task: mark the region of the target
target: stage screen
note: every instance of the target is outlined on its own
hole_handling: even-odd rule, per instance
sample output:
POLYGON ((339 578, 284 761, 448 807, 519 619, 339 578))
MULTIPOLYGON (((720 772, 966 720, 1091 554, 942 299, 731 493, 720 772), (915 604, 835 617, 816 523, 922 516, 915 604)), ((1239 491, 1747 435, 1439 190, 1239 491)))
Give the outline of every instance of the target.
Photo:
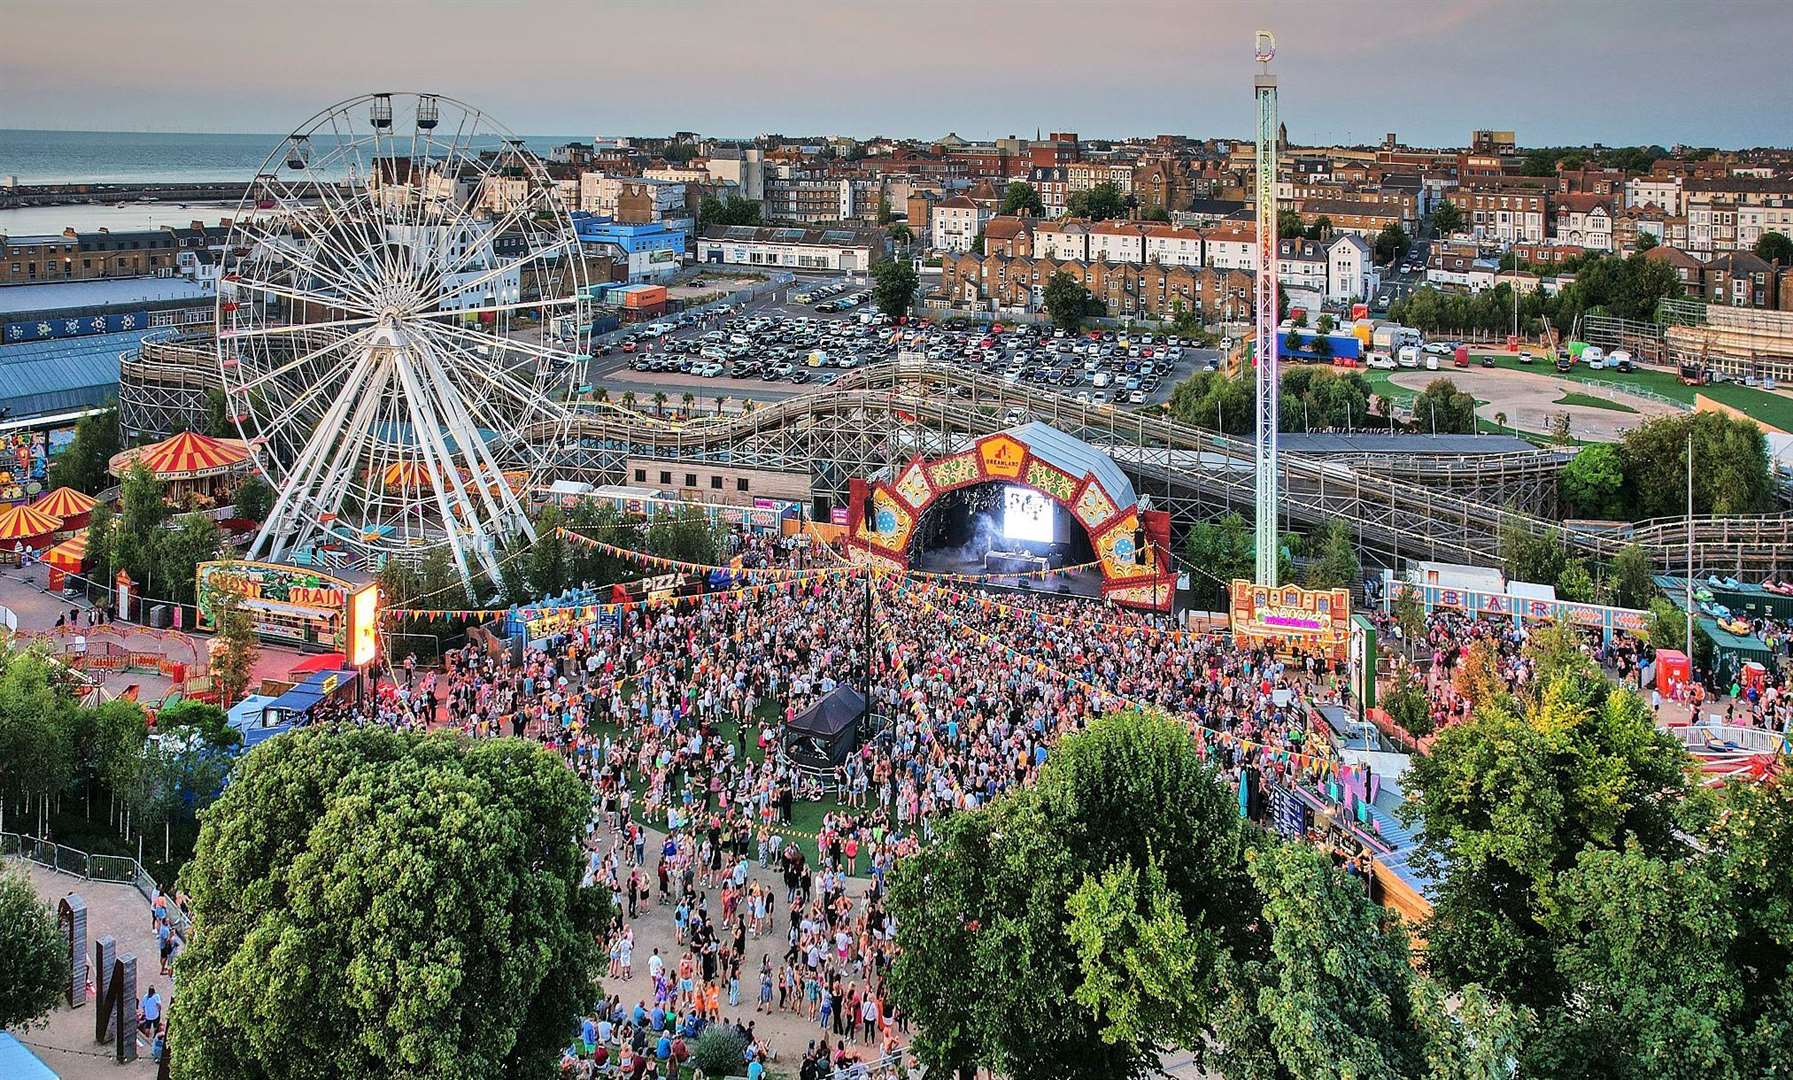
POLYGON ((1007 486, 1004 490, 1002 535, 1007 539, 1028 542, 1049 544, 1054 542, 1054 503, 1049 497, 1032 489, 1018 486, 1007 486))

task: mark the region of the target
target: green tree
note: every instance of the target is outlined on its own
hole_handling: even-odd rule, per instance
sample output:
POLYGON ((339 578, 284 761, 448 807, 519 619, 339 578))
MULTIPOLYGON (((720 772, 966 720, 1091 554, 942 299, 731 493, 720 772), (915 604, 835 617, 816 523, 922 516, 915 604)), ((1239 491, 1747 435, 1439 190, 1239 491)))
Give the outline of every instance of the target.
POLYGON ((128 469, 121 484, 119 523, 114 546, 116 561, 136 582, 142 596, 155 597, 163 595, 155 590, 162 582, 159 575, 162 526, 169 514, 160 484, 148 468, 137 462, 128 469))
POLYGON ((203 741, 215 747, 226 748, 241 744, 242 734, 228 725, 226 712, 217 705, 192 699, 183 699, 158 711, 156 728, 158 733, 166 733, 188 728, 198 731, 203 741))
POLYGON ((1752 248, 1754 254, 1763 260, 1783 266, 1793 266, 1793 240, 1783 233, 1771 230, 1762 233, 1752 248))
POLYGON ((1656 857, 1633 840, 1614 850, 1589 846, 1559 879, 1541 919, 1558 942, 1553 952, 1554 979, 1567 991, 1553 1007, 1540 1011, 1543 1023, 1537 1039, 1525 1052, 1525 1075, 1674 1077, 1768 1075, 1740 1068, 1739 1050, 1747 1045, 1743 989, 1728 960, 1736 938, 1736 918, 1722 887, 1694 860, 1656 857))
POLYGON ((1343 520, 1335 518, 1322 528, 1318 540, 1318 558, 1307 567, 1307 583, 1309 588, 1322 589, 1350 587, 1362 579, 1362 569, 1350 525, 1343 520))
POLYGON ((1114 182, 1102 182, 1094 185, 1086 192, 1074 193, 1073 197, 1082 196, 1081 202, 1072 207, 1074 216, 1085 216, 1098 221, 1121 217, 1127 213, 1126 198, 1114 182))
POLYGON ((761 223, 761 202, 731 194, 725 201, 712 195, 706 195, 699 201, 699 228, 715 225, 757 225, 761 223))
POLYGON ((1172 220, 1170 211, 1162 205, 1154 205, 1142 211, 1139 215, 1140 220, 1168 223, 1172 220))
POLYGON ((1373 243, 1374 258, 1378 263, 1389 264, 1396 262, 1410 250, 1412 242, 1404 228, 1398 223, 1392 223, 1380 230, 1373 243))
POLYGON ((1528 523, 1516 518, 1509 518, 1502 523, 1499 534, 1499 554, 1508 579, 1537 583, 1553 583, 1561 576, 1566 558, 1561 535, 1554 529, 1535 529, 1528 523))
POLYGON ((642 547, 650 554, 678 561, 714 565, 719 563, 726 545, 726 531, 720 524, 712 523, 701 515, 687 511, 655 514, 642 536, 642 547))
POLYGON ((1411 666, 1404 662, 1398 665, 1390 690, 1379 700, 1396 724, 1416 739, 1430 735, 1434 728, 1429 699, 1422 681, 1414 673, 1411 666))
POLYGON ((47 798, 61 792, 69 783, 75 771, 74 748, 71 734, 76 712, 75 704, 60 684, 60 667, 38 650, 0 650, 0 773, 0 793, 42 814, 47 798))
POLYGON ((1305 233, 1305 227, 1298 212, 1291 209, 1279 209, 1277 213, 1277 234, 1279 239, 1294 239, 1303 237, 1305 233))
POLYGON ((1587 603, 1597 600, 1597 588, 1585 561, 1579 557, 1567 560, 1555 583, 1557 593, 1560 598, 1576 602, 1587 603))
POLYGON ((1425 632, 1425 612, 1423 596, 1418 588, 1398 588, 1391 599, 1391 616, 1396 626, 1401 629, 1405 640, 1411 643, 1423 639, 1425 632))
POLYGON ((573 583, 568 579, 569 546, 559 532, 564 523, 562 511, 556 506, 547 506, 538 515, 534 524, 536 535, 526 559, 526 576, 531 597, 557 596, 573 583))
POLYGON ((1415 397, 1412 408, 1413 421, 1418 431, 1430 434, 1473 434, 1476 430, 1476 402, 1473 396, 1458 389, 1452 379, 1436 378, 1431 381, 1422 392, 1415 397))
POLYGON ((1185 423, 1225 434, 1245 434, 1250 432, 1254 414, 1255 392, 1245 371, 1236 376, 1204 371, 1194 373, 1174 387, 1168 404, 1173 415, 1185 423))
POLYGON ((1077 329, 1093 303, 1089 291, 1068 271, 1060 270, 1054 273, 1042 290, 1043 301, 1055 326, 1069 331, 1077 329))
POLYGON ((1416 757, 1404 778, 1404 819, 1423 824, 1415 863, 1438 880, 1433 915, 1425 927, 1428 969, 1453 987, 1477 982, 1508 1001, 1541 1011, 1559 1006, 1571 989, 1556 969, 1547 918, 1560 897, 1552 883, 1590 847, 1614 851, 1633 839, 1649 853, 1668 855, 1685 851, 1680 806, 1692 788, 1688 755, 1679 742, 1656 729, 1647 707, 1633 692, 1564 672, 1544 683, 1536 699, 1520 702, 1502 695, 1480 705, 1469 719, 1442 729, 1428 754, 1416 757))
POLYGON ((26 1030, 55 1008, 60 995, 67 992, 70 978, 67 944, 51 908, 39 899, 25 874, 0 863, 0 1029, 26 1030))
POLYGON ((192 604, 195 600, 195 568, 198 563, 217 559, 224 546, 222 529, 217 522, 205 514, 191 513, 179 516, 175 527, 158 535, 155 554, 158 568, 154 578, 161 583, 158 591, 161 597, 183 604, 192 604))
POLYGON ((1304 843, 1279 843, 1254 849, 1247 862, 1264 901, 1261 917, 1269 932, 1269 954, 1261 961, 1228 964, 1216 1033, 1221 1049, 1216 1057, 1227 1080, 1350 1080, 1364 1076, 1426 1076, 1433 1061, 1467 1062, 1485 1041, 1516 1042, 1523 1024, 1510 1012, 1453 1017, 1445 1008, 1445 996, 1411 968, 1407 934, 1367 897, 1363 884, 1338 873, 1321 853, 1304 843))
POLYGON ((247 690, 260 654, 260 648, 251 617, 234 593, 219 589, 211 601, 218 628, 211 655, 211 671, 218 684, 222 700, 228 705, 241 700, 247 690))
POLYGON ((87 575, 103 588, 110 588, 117 568, 117 520, 110 507, 102 503, 95 506, 91 512, 86 532, 88 560, 87 575))
POLYGON ((889 225, 888 234, 891 241, 904 249, 913 243, 913 235, 908 224, 899 222, 889 225))
POLYGON ((1006 215, 1013 215, 1025 212, 1035 217, 1043 215, 1043 204, 1037 190, 1029 183, 1017 180, 1009 183, 1005 188, 1003 200, 999 213, 1006 215))
POLYGON ((1464 226, 1462 211, 1452 202, 1446 201, 1438 204, 1429 217, 1433 232, 1440 236, 1447 236, 1461 231, 1464 226))
POLYGON ((1695 514, 1733 514, 1761 512, 1771 501, 1770 467, 1765 434, 1752 420, 1704 411, 1649 419, 1626 432, 1620 444, 1626 488, 1631 493, 1633 513, 1640 519, 1684 514, 1687 488, 1687 442, 1691 432, 1694 459, 1693 496, 1695 514))
POLYGON ((1572 457, 1559 476, 1559 492, 1572 516, 1603 519, 1621 518, 1624 514, 1623 488, 1624 484, 1623 463, 1618 447, 1607 443, 1593 443, 1583 447, 1572 457))
POLYGON ((880 312, 893 318, 906 314, 909 310, 919 286, 919 277, 913 265, 907 259, 891 259, 878 264, 871 272, 873 280, 873 300, 880 312))
POLYGON ((1219 989, 1214 980, 1221 953, 1252 954, 1247 926, 1258 905, 1243 866, 1244 839, 1234 798, 1200 757, 1185 725, 1167 718, 1130 713, 1103 718, 1059 743, 1034 786, 1005 795, 977 812, 946 817, 935 841, 895 870, 889 902, 900 950, 888 983, 896 1003, 917 1021, 913 1050, 933 1068, 962 1071, 981 1065, 1003 1075, 1052 1078, 1141 1076, 1157 1067, 1158 1048, 1202 1030, 1219 989), (1130 822, 1127 829, 1112 828, 1117 813, 1130 822), (1074 924, 1087 952, 1071 937, 1074 924))
POLYGON ((107 471, 110 459, 122 449, 118 414, 115 405, 110 404, 101 411, 84 417, 76 423, 73 441, 50 461, 46 478, 51 487, 65 486, 90 494, 96 494, 111 485, 111 479, 107 471))
POLYGON ((739 1074, 745 1067, 746 1039, 731 1026, 718 1024, 707 1027, 697 1038, 692 1052, 691 1063, 705 1078, 722 1078, 739 1074))
POLYGON ((1647 635, 1651 644, 1659 649, 1686 650, 1686 619, 1685 612, 1668 599, 1658 596, 1649 601, 1650 620, 1647 635))
POLYGON ((413 734, 366 728, 344 732, 309 729, 263 742, 237 763, 231 782, 205 816, 196 851, 180 878, 193 903, 195 931, 181 963, 181 990, 170 1007, 173 1056, 185 1076, 196 1078, 354 1076, 550 1077, 574 1019, 596 996, 597 937, 610 906, 601 890, 580 885, 584 862, 579 842, 590 811, 590 791, 555 755, 519 739, 468 740, 449 733, 413 734))
POLYGON ((1614 601, 1620 606, 1638 609, 1646 608, 1657 592, 1653 579, 1655 568, 1647 551, 1639 544, 1631 543, 1623 547, 1614 559, 1612 566, 1614 601))
POLYGON ((1654 233, 1640 231, 1637 235, 1634 251, 1638 253, 1648 252, 1659 245, 1659 240, 1654 233))
POLYGON ((653 396, 653 400, 656 417, 664 417, 665 407, 669 399, 667 393, 663 390, 656 390, 653 396))
POLYGON ((276 495, 271 485, 257 473, 250 473, 239 486, 234 500, 237 517, 259 522, 264 521, 273 508, 276 495))
POLYGON ((1223 611, 1228 609, 1230 583, 1235 580, 1249 580, 1253 575, 1255 559, 1251 526, 1237 512, 1230 512, 1220 518, 1195 523, 1185 535, 1185 554, 1188 564, 1199 571, 1191 575, 1191 603, 1200 610, 1223 611))

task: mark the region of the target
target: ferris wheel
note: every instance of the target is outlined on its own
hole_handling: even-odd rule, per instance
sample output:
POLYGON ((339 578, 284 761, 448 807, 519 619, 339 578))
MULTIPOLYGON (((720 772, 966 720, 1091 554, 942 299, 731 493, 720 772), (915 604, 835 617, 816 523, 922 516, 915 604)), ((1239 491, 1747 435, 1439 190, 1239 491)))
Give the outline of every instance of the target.
POLYGON ((565 199, 542 164, 519 140, 471 106, 432 94, 376 93, 351 99, 316 114, 274 149, 242 201, 226 244, 217 298, 217 352, 229 412, 277 496, 248 557, 276 559, 338 553, 374 568, 393 557, 413 559, 446 546, 465 582, 483 572, 496 582, 503 543, 534 532, 524 507, 568 429, 567 395, 589 349, 590 311, 579 244, 565 199))

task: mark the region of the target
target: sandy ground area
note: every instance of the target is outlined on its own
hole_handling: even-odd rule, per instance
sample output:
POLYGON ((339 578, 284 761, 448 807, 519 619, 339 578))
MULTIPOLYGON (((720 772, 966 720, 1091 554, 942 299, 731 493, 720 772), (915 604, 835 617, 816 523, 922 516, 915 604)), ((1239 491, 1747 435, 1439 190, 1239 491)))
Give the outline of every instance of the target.
POLYGON ((1449 378, 1462 390, 1487 403, 1476 410, 1481 417, 1493 423, 1498 413, 1506 416, 1506 425, 1533 432, 1548 433, 1554 417, 1566 413, 1570 418, 1570 432, 1577 440, 1615 442, 1625 431, 1648 419, 1677 413, 1671 406, 1631 395, 1611 394, 1609 399, 1622 404, 1634 412, 1556 403, 1569 391, 1600 397, 1599 387, 1545 375, 1501 369, 1453 368, 1439 371, 1401 371, 1389 377, 1397 386, 1418 391, 1437 378, 1449 378))

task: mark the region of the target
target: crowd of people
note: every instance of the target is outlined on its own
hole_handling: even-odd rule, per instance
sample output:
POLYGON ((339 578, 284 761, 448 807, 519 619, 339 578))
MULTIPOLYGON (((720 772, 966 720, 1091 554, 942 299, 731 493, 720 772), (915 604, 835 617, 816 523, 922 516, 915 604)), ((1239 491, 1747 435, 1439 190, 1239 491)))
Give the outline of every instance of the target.
MULTIPOLYGON (((893 865, 928 839, 940 814, 977 807, 1035 778, 1059 738, 1126 704, 1163 708, 1213 732, 1215 762, 1235 778, 1298 768, 1299 757, 1240 749, 1301 752, 1308 744, 1307 706, 1339 699, 1343 668, 1319 656, 1291 662, 1223 636, 1181 631, 1164 617, 1041 592, 997 596, 952 582, 892 577, 868 589, 862 578, 831 575, 718 593, 697 602, 644 607, 540 641, 520 657, 477 640, 447 653, 434 671, 402 663, 362 707, 361 719, 400 727, 453 726, 476 736, 523 734, 560 753, 593 790, 589 880, 609 890, 616 914, 605 941, 610 999, 597 1005, 568 1056, 569 1070, 598 1063, 630 1075, 663 1075, 711 1024, 735 1026, 747 1041, 746 1064, 766 1061, 775 1050, 762 1029, 815 1025, 810 1059, 832 1068, 885 1055, 902 1045, 906 1024, 886 988, 896 931, 883 901, 893 865), (875 733, 830 771, 798 769, 778 748, 785 724, 843 683, 865 691, 875 733)), ((742 564, 778 568, 832 565, 832 555, 741 535, 742 564)))

